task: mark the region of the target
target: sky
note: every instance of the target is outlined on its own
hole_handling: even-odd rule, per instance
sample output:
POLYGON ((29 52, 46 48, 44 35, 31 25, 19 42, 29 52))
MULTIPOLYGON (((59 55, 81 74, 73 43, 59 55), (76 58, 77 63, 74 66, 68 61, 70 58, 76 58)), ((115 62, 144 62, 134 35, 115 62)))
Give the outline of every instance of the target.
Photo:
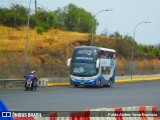
MULTIPOLYGON (((78 7, 84 8, 87 11, 92 13, 92 15, 97 15, 95 16, 100 25, 98 26, 97 27, 96 34, 100 34, 104 32, 104 30, 107 30, 108 34, 112 34, 115 32, 119 32, 122 36, 128 35, 134 37, 134 32, 135 34, 135 41, 140 44, 140 43, 144 45, 155 45, 160 43, 160 13, 159 14, 160 8, 160 0, 37 0, 37 7, 41 7, 47 10, 51 10, 53 11, 57 9, 58 7, 62 8, 66 6, 70 3, 74 4, 78 7), (113 11, 105 11, 98 13, 100 11, 106 9, 113 9, 113 11), (143 23, 139 25, 138 24, 142 22, 152 22, 150 23, 143 23)), ((9 7, 12 3, 16 3, 29 7, 29 2, 30 0, 0 0, 0 6, 3 7, 9 7)), ((36 0, 31 0, 31 5, 31 9, 34 10, 34 1, 36 0)))

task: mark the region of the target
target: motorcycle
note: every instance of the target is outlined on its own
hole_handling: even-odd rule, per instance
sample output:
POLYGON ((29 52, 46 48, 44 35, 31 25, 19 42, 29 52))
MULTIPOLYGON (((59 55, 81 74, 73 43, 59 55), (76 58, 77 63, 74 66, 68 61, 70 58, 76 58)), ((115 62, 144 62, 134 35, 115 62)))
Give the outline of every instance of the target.
POLYGON ((27 80, 26 81, 24 86, 26 91, 32 90, 31 91, 35 90, 35 92, 37 88, 37 84, 38 78, 36 76, 32 75, 27 75, 23 77, 27 80))

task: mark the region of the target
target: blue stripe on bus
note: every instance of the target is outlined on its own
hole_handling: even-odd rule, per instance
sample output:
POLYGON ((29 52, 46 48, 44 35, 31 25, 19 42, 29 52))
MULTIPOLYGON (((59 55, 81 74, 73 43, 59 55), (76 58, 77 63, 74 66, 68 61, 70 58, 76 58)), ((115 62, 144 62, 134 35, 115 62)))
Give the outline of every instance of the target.
POLYGON ((77 85, 96 85, 99 80, 100 80, 100 76, 99 75, 96 79, 92 79, 84 80, 78 80, 74 79, 73 81, 70 77, 70 83, 74 85, 74 84, 77 85), (90 81, 91 81, 91 82, 90 83, 90 81))

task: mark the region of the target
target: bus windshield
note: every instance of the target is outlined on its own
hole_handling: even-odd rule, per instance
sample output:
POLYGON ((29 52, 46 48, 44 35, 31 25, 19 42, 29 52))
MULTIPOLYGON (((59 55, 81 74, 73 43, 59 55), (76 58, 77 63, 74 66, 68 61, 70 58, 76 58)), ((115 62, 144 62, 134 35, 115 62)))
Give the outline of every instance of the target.
POLYGON ((86 63, 82 62, 84 63, 81 62, 77 62, 79 63, 72 63, 71 68, 71 74, 74 75, 81 77, 90 77, 95 75, 98 74, 98 70, 97 70, 95 62, 86 63))

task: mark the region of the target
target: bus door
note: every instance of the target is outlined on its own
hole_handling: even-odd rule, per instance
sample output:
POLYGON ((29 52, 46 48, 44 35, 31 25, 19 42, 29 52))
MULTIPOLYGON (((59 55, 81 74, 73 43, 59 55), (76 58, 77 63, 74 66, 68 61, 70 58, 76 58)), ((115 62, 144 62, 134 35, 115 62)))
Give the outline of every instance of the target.
POLYGON ((104 82, 108 82, 110 80, 111 76, 111 69, 112 71, 111 64, 111 60, 109 59, 101 59, 100 62, 101 78, 101 81, 104 82))

